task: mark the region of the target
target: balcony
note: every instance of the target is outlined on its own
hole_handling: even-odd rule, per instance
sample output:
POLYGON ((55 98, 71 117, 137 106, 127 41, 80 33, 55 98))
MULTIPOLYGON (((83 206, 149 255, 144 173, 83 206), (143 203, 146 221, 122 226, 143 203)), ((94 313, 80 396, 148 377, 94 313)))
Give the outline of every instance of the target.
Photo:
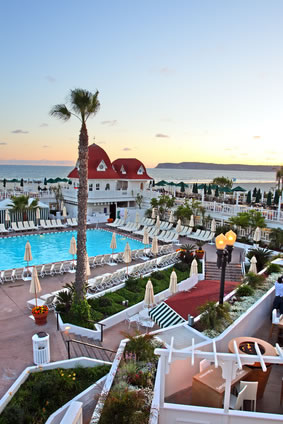
MULTIPOLYGON (((96 190, 88 192, 88 203, 105 202, 133 201, 134 201, 138 193, 143 195, 144 198, 150 196, 151 192, 147 190, 145 191, 135 190, 129 189, 127 190, 96 190)), ((77 201, 78 189, 71 187, 70 188, 61 190, 64 197, 65 201, 77 201)))

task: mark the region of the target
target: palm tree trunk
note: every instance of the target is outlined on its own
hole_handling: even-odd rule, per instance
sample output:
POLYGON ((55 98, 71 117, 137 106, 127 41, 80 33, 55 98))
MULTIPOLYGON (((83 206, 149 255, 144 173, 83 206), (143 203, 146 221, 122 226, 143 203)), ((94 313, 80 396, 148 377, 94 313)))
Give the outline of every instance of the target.
POLYGON ((78 171, 79 175, 78 204, 78 219, 77 242, 77 266, 75 282, 75 288, 78 300, 83 299, 83 284, 87 281, 86 258, 86 232, 87 210, 88 188, 88 135, 85 122, 83 122, 80 133, 79 142, 79 167, 78 171))

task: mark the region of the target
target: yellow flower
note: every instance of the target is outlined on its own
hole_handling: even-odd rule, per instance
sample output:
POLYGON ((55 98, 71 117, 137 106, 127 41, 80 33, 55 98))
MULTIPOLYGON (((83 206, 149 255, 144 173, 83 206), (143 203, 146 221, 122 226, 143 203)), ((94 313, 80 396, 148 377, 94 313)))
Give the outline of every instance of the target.
POLYGON ((76 378, 74 377, 71 379, 76 380, 76 378))
POLYGON ((47 410, 43 407, 42 410, 44 412, 47 410))
POLYGON ((9 395, 12 396, 12 392, 9 392, 9 395))
POLYGON ((62 373, 61 376, 64 376, 64 373, 62 373))
POLYGON ((73 376, 76 376, 76 373, 73 373, 73 376))

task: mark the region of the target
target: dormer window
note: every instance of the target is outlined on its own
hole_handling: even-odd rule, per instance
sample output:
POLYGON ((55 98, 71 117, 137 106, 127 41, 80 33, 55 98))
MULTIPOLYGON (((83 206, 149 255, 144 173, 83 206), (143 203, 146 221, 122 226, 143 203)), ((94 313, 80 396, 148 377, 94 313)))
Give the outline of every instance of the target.
POLYGON ((142 167, 141 165, 137 172, 138 175, 143 175, 144 171, 143 165, 142 167))
POLYGON ((97 168, 97 171, 106 171, 107 167, 104 161, 102 160, 99 164, 97 168))
POLYGON ((120 171, 122 174, 126 174, 126 171, 123 165, 122 164, 120 171))

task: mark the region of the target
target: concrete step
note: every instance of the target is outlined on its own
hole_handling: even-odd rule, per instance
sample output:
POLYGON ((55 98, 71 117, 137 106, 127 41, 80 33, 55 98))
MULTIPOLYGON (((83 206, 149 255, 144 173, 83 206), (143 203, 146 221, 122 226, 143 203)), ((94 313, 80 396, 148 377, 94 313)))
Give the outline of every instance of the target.
POLYGON ((70 354, 71 358, 83 356, 95 359, 112 362, 116 354, 114 353, 99 349, 99 347, 103 347, 101 343, 97 340, 92 339, 84 336, 80 336, 72 333, 66 332, 61 332, 62 336, 67 348, 67 340, 75 340, 80 342, 87 343, 88 345, 79 343, 71 342, 70 345, 70 354), (87 346, 90 344, 95 346, 87 346))
MULTIPOLYGON (((241 265, 239 264, 229 263, 226 268, 225 278, 226 280, 240 282, 243 278, 241 265)), ((220 280, 221 274, 221 269, 218 269, 216 263, 212 262, 206 262, 205 267, 205 279, 210 280, 220 280)))

